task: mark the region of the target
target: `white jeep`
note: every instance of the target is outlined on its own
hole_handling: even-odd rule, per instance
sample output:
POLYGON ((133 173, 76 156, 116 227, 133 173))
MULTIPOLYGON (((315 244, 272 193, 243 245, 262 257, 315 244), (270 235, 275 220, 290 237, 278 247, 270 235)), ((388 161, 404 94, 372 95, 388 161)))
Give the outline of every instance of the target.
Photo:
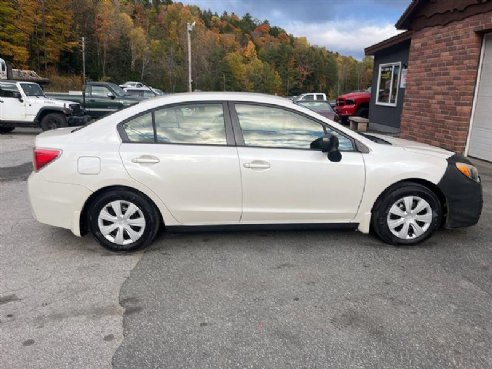
POLYGON ((43 130, 48 130, 71 125, 80 125, 86 123, 88 119, 79 103, 74 102, 57 100, 46 97, 42 89, 37 83, 16 81, 2 80, 0 83, 0 133, 7 133, 11 131, 16 127, 39 127, 43 130))

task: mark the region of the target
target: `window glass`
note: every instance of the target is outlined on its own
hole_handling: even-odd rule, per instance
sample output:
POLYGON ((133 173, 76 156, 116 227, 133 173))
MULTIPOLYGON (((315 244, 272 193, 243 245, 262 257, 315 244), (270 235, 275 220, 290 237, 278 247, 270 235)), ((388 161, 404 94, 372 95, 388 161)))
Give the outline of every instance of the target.
POLYGON ((398 91, 399 83, 400 69, 400 65, 394 65, 393 70, 393 81, 391 85, 392 86, 392 90, 390 99, 390 103, 392 104, 396 104, 396 100, 398 91))
POLYGON ((318 100, 323 100, 324 97, 322 96, 324 95, 318 94, 316 96, 317 101, 318 100))
POLYGON ((304 102, 300 102, 299 105, 301 105, 316 112, 325 113, 330 113, 334 112, 333 109, 329 103, 324 101, 306 101, 304 102))
POLYGON ((107 97, 110 90, 107 88, 103 86, 92 86, 91 89, 91 95, 94 96, 103 97, 107 97))
POLYGON ((400 69, 400 63, 394 63, 392 64, 388 64, 380 65, 379 70, 378 82, 378 86, 377 103, 381 104, 396 105, 399 85, 400 69))
POLYGON ((325 132, 335 134, 339 138, 340 144, 340 150, 348 151, 353 149, 352 141, 326 126, 293 112, 273 107, 237 104, 236 109, 244 139, 246 146, 268 147, 277 148, 310 149, 312 142, 319 138, 324 136, 325 132))
POLYGON ((30 83, 21 83, 21 87, 23 90, 26 96, 44 96, 44 93, 40 86, 38 84, 30 83))
POLYGON ((162 143, 198 144, 213 145, 227 145, 225 129, 223 109, 222 104, 189 104, 166 108, 155 111, 155 119, 157 138, 157 142, 162 143))
POLYGON ((3 97, 14 97, 14 92, 19 92, 18 88, 17 88, 16 84, 10 83, 0 83, 0 96, 3 97))
POLYGON ((128 121, 123 124, 123 127, 127 135, 130 142, 142 143, 155 142, 154 137, 154 131, 152 121, 152 113, 146 113, 146 114, 139 116, 128 121))

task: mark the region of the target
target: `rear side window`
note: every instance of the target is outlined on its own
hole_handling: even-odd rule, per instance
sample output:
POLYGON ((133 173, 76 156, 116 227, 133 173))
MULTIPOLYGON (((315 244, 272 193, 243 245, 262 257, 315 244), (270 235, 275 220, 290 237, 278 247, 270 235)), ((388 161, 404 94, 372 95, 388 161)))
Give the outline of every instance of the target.
POLYGON ((137 143, 189 144, 202 145, 227 145, 223 108, 222 104, 188 104, 162 108, 154 111, 142 114, 127 121, 121 126, 126 134, 127 141, 137 143))
POLYGON ((194 144, 209 145, 227 145, 223 108, 222 104, 188 104, 161 109, 155 111, 155 119, 157 142, 162 143, 194 144))
POLYGON ((130 142, 141 143, 151 143, 155 142, 155 139, 152 119, 152 113, 149 112, 134 118, 124 123, 123 127, 130 142))
POLYGON ((7 98, 14 97, 14 92, 19 92, 19 91, 16 85, 12 83, 0 83, 0 97, 5 97, 7 98))

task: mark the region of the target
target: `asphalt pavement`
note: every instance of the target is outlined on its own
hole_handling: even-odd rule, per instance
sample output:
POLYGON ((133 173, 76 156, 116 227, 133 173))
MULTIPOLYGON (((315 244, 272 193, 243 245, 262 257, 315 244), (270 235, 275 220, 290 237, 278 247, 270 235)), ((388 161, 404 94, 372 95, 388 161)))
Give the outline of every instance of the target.
POLYGON ((161 233, 152 247, 144 252, 130 255, 117 255, 104 251, 91 237, 77 238, 68 231, 39 224, 30 216, 26 185, 34 132, 16 130, 13 134, 0 136, 0 199, 2 210, 0 222, 0 368, 296 368, 478 368, 492 368, 492 230, 491 226, 492 164, 476 161, 484 184, 485 207, 478 226, 459 230, 440 230, 424 244, 412 248, 387 246, 374 237, 351 231, 288 231, 161 233))

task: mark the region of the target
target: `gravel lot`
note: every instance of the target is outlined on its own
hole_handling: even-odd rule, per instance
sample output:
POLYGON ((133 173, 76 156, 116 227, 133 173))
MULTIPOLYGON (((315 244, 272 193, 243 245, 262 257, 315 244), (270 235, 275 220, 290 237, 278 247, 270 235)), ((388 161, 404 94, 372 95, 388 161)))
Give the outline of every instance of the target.
POLYGON ((263 232, 226 232, 161 234, 153 246, 144 253, 117 255, 106 252, 90 237, 76 238, 68 231, 39 224, 31 218, 25 180, 30 170, 31 151, 35 130, 16 130, 12 134, 0 136, 0 199, 3 211, 0 220, 0 368, 236 368, 492 368, 492 232, 491 228, 492 164, 477 162, 484 184, 485 206, 481 221, 477 226, 463 230, 441 231, 423 245, 412 248, 397 248, 385 245, 373 237, 345 231, 263 232))

